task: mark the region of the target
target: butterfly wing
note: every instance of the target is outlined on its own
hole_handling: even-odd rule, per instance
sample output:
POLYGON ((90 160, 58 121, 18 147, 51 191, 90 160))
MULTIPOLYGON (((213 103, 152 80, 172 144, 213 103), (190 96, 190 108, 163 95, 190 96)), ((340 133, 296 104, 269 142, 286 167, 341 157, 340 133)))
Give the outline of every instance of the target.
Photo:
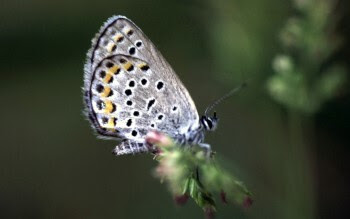
POLYGON ((104 24, 92 42, 92 47, 89 51, 85 66, 84 95, 87 114, 98 133, 105 137, 114 137, 142 143, 148 131, 157 130, 165 133, 173 137, 184 135, 189 130, 193 130, 199 127, 199 116, 194 103, 188 92, 174 71, 153 44, 133 22, 122 16, 114 16, 104 24))

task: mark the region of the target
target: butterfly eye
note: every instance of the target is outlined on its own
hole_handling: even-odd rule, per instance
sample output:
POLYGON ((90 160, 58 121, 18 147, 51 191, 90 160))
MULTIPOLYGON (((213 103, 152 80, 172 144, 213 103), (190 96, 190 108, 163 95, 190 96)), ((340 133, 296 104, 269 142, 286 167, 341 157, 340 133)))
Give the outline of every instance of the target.
POLYGON ((208 125, 209 129, 212 129, 213 125, 212 121, 209 119, 206 120, 206 121, 208 125))

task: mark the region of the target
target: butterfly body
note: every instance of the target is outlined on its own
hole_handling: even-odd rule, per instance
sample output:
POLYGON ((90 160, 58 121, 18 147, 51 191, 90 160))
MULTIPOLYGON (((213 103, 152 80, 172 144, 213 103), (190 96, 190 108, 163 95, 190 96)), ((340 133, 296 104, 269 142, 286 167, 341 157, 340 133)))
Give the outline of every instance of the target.
POLYGON ((157 131, 167 134, 180 144, 201 144, 204 140, 204 132, 214 127, 209 125, 215 120, 205 116, 200 119, 195 105, 190 95, 174 71, 153 44, 135 24, 124 16, 114 16, 105 23, 92 41, 92 47, 88 53, 85 66, 84 85, 84 98, 86 113, 91 122, 93 127, 101 136, 106 138, 121 139, 122 141, 114 150, 116 155, 144 152, 150 151, 150 146, 144 141, 148 131, 157 131))

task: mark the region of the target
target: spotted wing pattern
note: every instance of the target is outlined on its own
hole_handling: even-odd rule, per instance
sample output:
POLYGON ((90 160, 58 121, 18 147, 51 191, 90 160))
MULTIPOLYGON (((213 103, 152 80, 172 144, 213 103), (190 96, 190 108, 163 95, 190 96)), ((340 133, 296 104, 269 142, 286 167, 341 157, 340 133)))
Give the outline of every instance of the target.
POLYGON ((85 102, 88 116, 97 132, 104 137, 121 138, 123 142, 113 151, 118 155, 148 151, 145 141, 145 136, 149 130, 157 130, 165 133, 173 137, 183 135, 190 130, 198 129, 199 123, 198 114, 194 103, 186 89, 170 66, 152 43, 136 25, 123 16, 114 16, 105 23, 92 42, 92 47, 89 51, 85 67, 84 90, 85 102))

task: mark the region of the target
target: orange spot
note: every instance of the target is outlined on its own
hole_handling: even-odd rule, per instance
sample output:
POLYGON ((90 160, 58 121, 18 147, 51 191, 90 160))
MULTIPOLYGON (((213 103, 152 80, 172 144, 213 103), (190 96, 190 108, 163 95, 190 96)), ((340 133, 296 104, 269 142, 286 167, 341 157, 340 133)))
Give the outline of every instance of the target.
POLYGON ((117 65, 112 66, 114 67, 109 68, 108 73, 108 74, 112 74, 112 75, 116 73, 119 69, 120 67, 117 65))
POLYGON ((128 29, 124 32, 129 36, 133 34, 133 30, 129 28, 130 29, 128 29))
POLYGON ((110 82, 112 77, 114 77, 110 74, 106 74, 105 78, 102 80, 106 83, 109 83, 110 82))
POLYGON ((130 67, 132 66, 132 63, 131 62, 128 62, 122 66, 127 70, 131 68, 130 67))
POLYGON ((111 90, 111 88, 109 87, 105 87, 101 95, 102 97, 106 97, 110 94, 111 90))
POLYGON ((113 129, 115 126, 115 119, 113 118, 109 118, 108 121, 107 125, 106 123, 104 127, 109 129, 113 129))
POLYGON ((113 39, 115 40, 113 41, 119 42, 123 37, 123 35, 119 33, 115 35, 113 39))
POLYGON ((108 131, 112 132, 116 132, 117 131, 113 128, 107 128, 108 131))
POLYGON ((113 110, 113 105, 111 101, 107 100, 106 102, 105 100, 105 112, 107 113, 111 113, 113 110))
POLYGON ((140 68, 144 67, 148 65, 146 63, 142 63, 138 65, 138 68, 142 69, 140 68))
POLYGON ((110 42, 107 46, 108 53, 109 52, 110 52, 114 49, 112 48, 116 45, 112 42, 110 42))

